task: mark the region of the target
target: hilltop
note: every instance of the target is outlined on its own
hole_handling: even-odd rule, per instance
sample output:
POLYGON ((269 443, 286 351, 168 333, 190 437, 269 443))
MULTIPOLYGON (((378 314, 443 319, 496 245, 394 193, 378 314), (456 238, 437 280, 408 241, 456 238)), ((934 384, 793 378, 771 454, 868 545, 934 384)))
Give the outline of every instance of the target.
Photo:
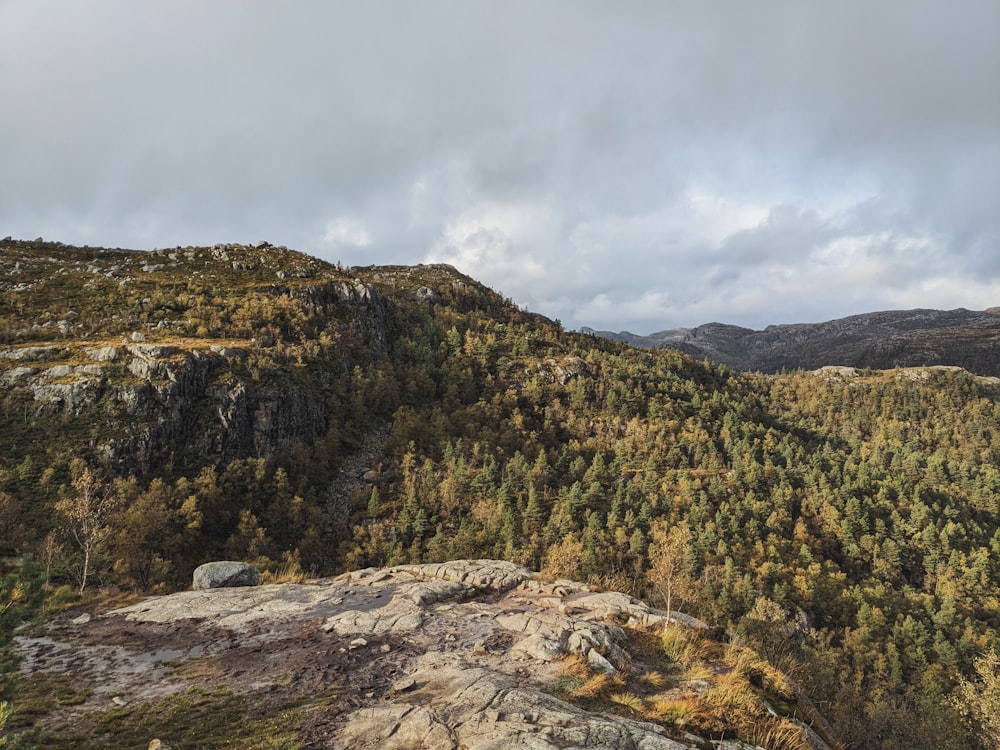
MULTIPOLYGON (((39 565, 0 580, 1 627, 29 603, 18 591, 48 591, 50 612, 116 591, 163 595, 187 589, 195 566, 213 560, 242 560, 258 566, 267 581, 467 559, 493 559, 688 612, 791 678, 830 723, 830 736, 852 747, 989 747, 989 720, 976 696, 989 696, 991 654, 1000 642, 1000 457, 997 383, 960 369, 834 369, 773 375, 739 372, 668 349, 646 350, 562 329, 446 265, 341 267, 280 247, 229 244, 144 252, 0 241, 0 543, 11 558, 31 552, 39 565)), ((750 728, 728 728, 743 741, 754 740, 750 728)))

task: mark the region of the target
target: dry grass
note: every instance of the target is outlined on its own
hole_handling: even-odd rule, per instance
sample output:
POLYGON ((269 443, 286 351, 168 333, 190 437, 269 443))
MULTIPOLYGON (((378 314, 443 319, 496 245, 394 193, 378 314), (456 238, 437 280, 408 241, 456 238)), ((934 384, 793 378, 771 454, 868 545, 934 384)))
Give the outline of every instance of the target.
POLYGON ((609 701, 628 709, 638 715, 646 715, 647 709, 645 701, 639 696, 630 692, 618 692, 612 693, 607 697, 609 701))
POLYGON ((775 715, 769 704, 781 712, 796 704, 794 686, 784 674, 751 649, 734 645, 725 646, 708 638, 702 632, 680 627, 669 627, 658 635, 642 631, 630 632, 631 650, 639 668, 633 673, 611 675, 594 672, 581 655, 568 656, 561 664, 561 694, 570 701, 583 702, 597 708, 625 713, 679 731, 685 731, 704 736, 714 736, 721 732, 733 732, 744 741, 768 750, 804 750, 808 747, 802 727, 787 718, 775 715))
POLYGON ((561 665, 561 671, 564 675, 585 680, 591 676, 591 670, 589 665, 585 659, 579 654, 571 654, 562 660, 561 665))
POLYGON ((686 628, 671 626, 664 630, 660 638, 660 645, 662 652, 668 659, 685 670, 694 664, 711 659, 718 645, 709 641, 701 634, 686 628))
POLYGON ((794 702, 796 698, 794 687, 784 673, 762 658, 756 652, 743 647, 731 645, 727 653, 727 661, 733 665, 734 670, 751 684, 764 690, 787 702, 794 702))
POLYGON ((757 727, 756 731, 749 736, 750 741, 768 750, 813 750, 812 745, 808 742, 804 730, 798 725, 786 719, 774 719, 757 727))
POLYGON ((264 571, 261 575, 260 584, 274 584, 291 583, 300 584, 307 580, 307 576, 296 559, 288 557, 273 571, 264 571))
POLYGON ((615 684, 610 676, 605 673, 598 673, 588 678, 582 685, 570 692, 569 696, 576 699, 591 700, 598 700, 607 697, 613 689, 620 686, 615 684))
POLYGON ((692 726, 702 724, 705 717, 702 702, 696 697, 664 697, 653 701, 650 708, 650 718, 663 724, 681 729, 686 729, 692 726))
POLYGON ((714 685, 702 695, 703 700, 713 713, 718 715, 736 717, 747 717, 753 719, 762 718, 769 714, 751 685, 742 678, 738 673, 733 672, 725 675, 721 675, 714 685))
POLYGON ((665 688, 667 684, 667 680, 661 672, 655 671, 647 671, 639 676, 639 680, 654 690, 661 690, 665 688))

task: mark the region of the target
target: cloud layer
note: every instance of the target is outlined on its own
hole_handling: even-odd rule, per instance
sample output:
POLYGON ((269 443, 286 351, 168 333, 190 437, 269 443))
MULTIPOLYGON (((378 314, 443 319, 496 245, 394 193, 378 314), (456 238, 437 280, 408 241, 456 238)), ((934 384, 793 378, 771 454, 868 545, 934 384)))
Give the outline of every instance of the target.
POLYGON ((1000 304, 1000 8, 993 0, 804 3, 791 1, 681 3, 511 2, 334 3, 252 4, 235 1, 136 3, 125 0, 5 0, 0 3, 0 234, 115 246, 154 247, 265 239, 348 264, 450 262, 519 302, 568 324, 642 332, 715 320, 757 327, 898 307, 983 307, 1000 304))

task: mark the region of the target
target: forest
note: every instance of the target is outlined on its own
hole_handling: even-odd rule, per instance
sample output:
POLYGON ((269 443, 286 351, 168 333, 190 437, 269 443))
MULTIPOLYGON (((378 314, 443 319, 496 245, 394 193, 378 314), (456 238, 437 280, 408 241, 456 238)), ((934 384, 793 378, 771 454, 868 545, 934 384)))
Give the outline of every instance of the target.
MULTIPOLYGON (((11 572, 0 587, 2 618, 37 606, 42 588, 63 600, 100 590, 164 592, 187 587, 193 567, 212 559, 247 559, 269 574, 329 575, 352 568, 464 558, 499 558, 523 564, 552 577, 581 580, 689 613, 751 646, 798 683, 849 748, 989 748, 1000 742, 1000 433, 1000 385, 960 370, 735 372, 670 351, 638 349, 564 329, 446 267, 342 269, 270 249, 269 262, 300 268, 277 285, 229 261, 214 273, 210 253, 191 253, 204 273, 192 274, 181 256, 173 275, 133 272, 133 283, 106 287, 113 296, 98 309, 61 276, 44 272, 41 249, 25 244, 14 249, 38 267, 31 292, 1 295, 0 341, 11 348, 51 340, 54 330, 31 326, 75 310, 76 329, 57 340, 99 340, 141 328, 152 341, 256 341, 243 357, 212 377, 281 389, 302 382, 318 394, 326 421, 321 436, 288 440, 271 452, 227 458, 177 447, 168 457, 136 468, 103 461, 108 414, 99 403, 76 414, 39 409, 17 388, 0 389, 0 552, 13 559, 30 554, 29 572, 11 572), (384 303, 377 324, 314 291, 317 285, 354 278, 376 289, 384 303), (381 453, 357 482, 337 482, 343 465, 381 430, 381 453)), ((78 264, 96 263, 99 253, 75 249, 78 264)), ((118 265, 140 262, 122 252, 118 265)))

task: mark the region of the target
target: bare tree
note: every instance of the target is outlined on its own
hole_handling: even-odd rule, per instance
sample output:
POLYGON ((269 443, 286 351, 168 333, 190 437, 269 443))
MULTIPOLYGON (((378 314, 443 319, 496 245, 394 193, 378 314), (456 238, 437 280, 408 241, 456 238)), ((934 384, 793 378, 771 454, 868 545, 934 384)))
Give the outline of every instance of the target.
POLYGON ((82 459, 74 459, 70 466, 72 480, 71 489, 55 507, 62 519, 66 529, 81 550, 83 558, 79 579, 79 592, 83 593, 88 581, 88 576, 93 562, 102 549, 110 534, 113 520, 120 500, 82 459))
POLYGON ((692 569, 691 551, 692 533, 687 525, 677 525, 668 529, 662 524, 655 524, 652 530, 653 542, 648 549, 651 567, 647 574, 647 578, 664 600, 666 612, 666 621, 669 625, 675 598, 683 598, 692 594, 695 585, 692 569))
POLYGON ((62 556, 63 551, 57 530, 51 530, 42 541, 38 551, 39 558, 44 565, 45 573, 45 583, 47 587, 50 582, 52 565, 62 556))

